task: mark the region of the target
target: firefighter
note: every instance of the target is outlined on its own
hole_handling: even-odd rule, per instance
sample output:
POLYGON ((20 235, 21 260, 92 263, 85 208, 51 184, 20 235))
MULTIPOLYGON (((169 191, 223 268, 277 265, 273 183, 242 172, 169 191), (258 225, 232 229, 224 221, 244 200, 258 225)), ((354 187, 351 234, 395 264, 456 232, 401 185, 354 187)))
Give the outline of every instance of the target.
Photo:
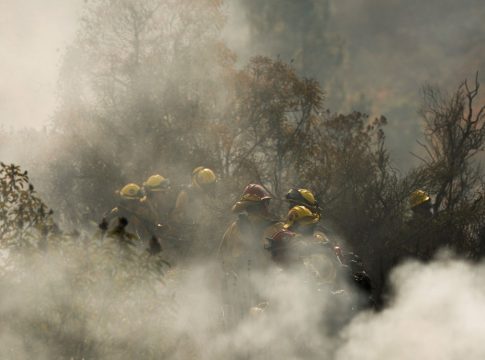
POLYGON ((266 240, 284 225, 280 222, 273 219, 270 213, 269 208, 271 197, 268 191, 262 186, 258 184, 249 184, 244 190, 241 196, 232 208, 232 212, 238 215, 238 219, 231 224, 224 234, 218 253, 221 260, 226 268, 236 271, 242 267, 246 266, 248 261, 258 268, 265 267, 269 259, 263 250, 268 245, 266 240))
POLYGON ((106 215, 104 216, 103 221, 108 227, 114 218, 124 218, 128 221, 131 232, 135 232, 139 222, 138 219, 138 214, 140 207, 140 201, 143 197, 143 193, 141 187, 134 183, 129 183, 116 192, 118 196, 118 205, 114 208, 106 215))
POLYGON ((259 293, 255 287, 254 280, 258 279, 259 284, 266 282, 266 275, 272 263, 269 252, 265 250, 268 244, 268 239, 284 225, 271 217, 269 209, 271 197, 268 191, 262 186, 258 184, 248 184, 237 202, 232 206, 232 212, 237 215, 237 219, 231 223, 224 234, 218 250, 218 256, 222 264, 223 278, 224 321, 227 326, 233 326, 246 317, 256 305, 263 303, 265 299, 261 298, 259 293))
POLYGON ((321 210, 314 194, 310 190, 301 188, 291 188, 288 192, 285 197, 289 204, 289 209, 299 205, 306 207, 314 213, 321 215, 321 210))
MULTIPOLYGON (((432 258, 435 251, 439 244, 439 239, 442 232, 441 227, 434 221, 436 220, 432 210, 432 199, 428 192, 422 189, 416 189, 410 193, 407 199, 410 211, 410 217, 402 223, 401 228, 393 234, 386 243, 386 256, 382 259, 383 263, 383 273, 390 273, 392 269, 406 261, 413 260, 426 261, 432 258)), ((386 302, 393 290, 388 278, 384 284, 380 301, 386 302)))
POLYGON ((349 267, 354 275, 355 281, 360 285, 360 279, 367 281, 368 279, 360 259, 357 255, 351 252, 343 252, 342 248, 336 242, 331 240, 327 235, 329 231, 322 222, 322 210, 314 194, 310 190, 301 188, 291 188, 286 195, 286 199, 289 203, 290 213, 292 208, 296 208, 296 206, 302 206, 311 211, 313 214, 318 215, 319 220, 310 227, 306 227, 306 231, 313 231, 313 237, 321 244, 328 248, 332 248, 340 263, 345 266, 349 267))
POLYGON ((158 244, 157 233, 157 224, 153 222, 155 217, 151 210, 146 204, 142 202, 143 196, 143 192, 140 186, 134 183, 129 183, 118 192, 119 198, 118 206, 112 209, 103 219, 99 226, 102 231, 106 232, 110 227, 111 222, 117 217, 118 221, 113 230, 108 231, 108 235, 114 235, 121 228, 130 235, 130 238, 135 237, 142 240, 149 240, 152 245, 154 237, 158 244))
POLYGON ((180 257, 204 257, 209 256, 214 253, 217 248, 217 238, 219 238, 216 230, 220 228, 218 220, 219 213, 224 211, 220 207, 220 200, 217 196, 216 191, 216 185, 217 177, 214 171, 205 167, 198 167, 193 170, 191 178, 191 184, 187 186, 183 186, 176 199, 174 208, 170 217, 173 231, 177 238, 174 244, 180 257))
POLYGON ((268 248, 274 261, 281 266, 285 268, 297 266, 304 266, 311 271, 312 274, 316 276, 318 281, 328 284, 332 284, 336 278, 337 270, 340 265, 339 260, 328 241, 315 232, 315 228, 320 220, 320 215, 313 212, 305 206, 298 205, 291 208, 288 213, 284 226, 269 239, 270 245, 268 248))
POLYGON ((302 205, 296 205, 289 210, 284 228, 276 233, 270 241, 270 250, 273 260, 284 267, 302 266, 311 273, 318 284, 327 286, 330 291, 339 291, 346 288, 357 289, 361 295, 362 303, 357 306, 358 308, 373 307, 372 288, 371 280, 358 256, 352 253, 343 253, 340 246, 331 244, 317 229, 321 221, 321 215, 302 205))
POLYGON ((203 167, 198 167, 193 170, 191 180, 191 184, 184 189, 181 190, 177 197, 174 209, 172 213, 172 219, 176 222, 181 222, 189 218, 195 221, 201 214, 200 213, 203 202, 207 202, 207 200, 214 197, 215 193, 215 188, 217 177, 213 170, 203 167))
POLYGON ((415 258, 426 261, 432 257, 438 245, 435 238, 436 234, 434 227, 434 215, 432 211, 432 203, 430 195, 424 190, 419 189, 412 192, 409 197, 409 204, 412 214, 411 218, 407 221, 404 230, 405 239, 402 245, 403 249, 404 258, 415 258))
POLYGON ((169 179, 166 178, 158 174, 156 174, 149 177, 143 184, 143 189, 146 197, 141 202, 146 202, 148 207, 151 207, 151 211, 155 214, 157 223, 165 225, 169 223, 169 216, 174 207, 175 200, 171 188, 169 179))
POLYGON ((422 190, 417 190, 410 194, 409 200, 409 204, 413 215, 413 220, 420 219, 430 219, 433 217, 432 206, 431 198, 428 193, 422 190))
POLYGON ((296 206, 303 206, 308 209, 313 213, 318 215, 320 219, 317 223, 314 228, 314 232, 318 232, 322 237, 329 241, 329 239, 326 234, 332 235, 332 233, 328 227, 321 222, 322 214, 322 209, 319 204, 317 200, 315 195, 311 191, 307 189, 297 188, 291 188, 288 192, 285 197, 288 202, 289 206, 288 210, 290 210, 296 206))

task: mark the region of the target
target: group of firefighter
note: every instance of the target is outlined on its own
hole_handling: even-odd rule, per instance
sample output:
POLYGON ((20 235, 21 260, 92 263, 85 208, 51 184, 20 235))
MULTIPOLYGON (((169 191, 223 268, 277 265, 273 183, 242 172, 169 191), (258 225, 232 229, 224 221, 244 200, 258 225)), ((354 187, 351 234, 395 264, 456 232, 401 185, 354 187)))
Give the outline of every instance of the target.
MULTIPOLYGON (((253 271, 263 271, 273 265, 282 270, 306 267, 320 284, 325 284, 332 292, 342 288, 342 283, 350 284, 366 295, 365 306, 373 306, 371 281, 357 255, 342 251, 339 245, 327 237, 327 232, 322 220, 322 211, 312 191, 301 188, 290 188, 285 197, 288 207, 286 218, 282 220, 274 217, 270 210, 271 194, 263 185, 254 183, 246 186, 231 209, 235 219, 221 236, 216 232, 217 222, 211 221, 214 217, 217 177, 214 171, 205 167, 197 167, 192 172, 190 185, 172 186, 168 178, 158 174, 150 176, 141 186, 134 183, 126 184, 118 193, 119 205, 105 215, 100 225, 104 232, 113 235, 120 231, 129 234, 152 254, 163 252, 173 264, 196 255, 204 251, 216 254, 224 272, 241 279, 241 274, 249 268, 253 271)), ((410 203, 413 214, 412 222, 431 216, 431 199, 425 191, 417 190, 410 195, 410 203)))
POLYGON ((109 236, 116 236, 120 233, 132 240, 136 239, 138 245, 143 246, 148 243, 149 253, 156 254, 162 251, 174 261, 185 257, 188 250, 194 243, 194 238, 202 236, 201 231, 197 232, 198 224, 207 223, 207 210, 214 201, 215 188, 217 178, 213 170, 203 167, 198 167, 193 170, 191 183, 187 185, 172 186, 169 179, 159 174, 152 175, 141 185, 130 183, 122 187, 117 193, 118 205, 106 214, 99 225, 100 229, 109 236))

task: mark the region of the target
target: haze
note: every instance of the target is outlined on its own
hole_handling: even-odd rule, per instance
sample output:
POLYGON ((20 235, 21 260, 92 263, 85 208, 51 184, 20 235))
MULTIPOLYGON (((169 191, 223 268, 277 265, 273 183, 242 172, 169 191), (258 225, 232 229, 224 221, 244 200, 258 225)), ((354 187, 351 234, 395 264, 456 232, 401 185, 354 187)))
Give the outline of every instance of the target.
POLYGON ((40 128, 48 123, 49 118, 56 106, 56 87, 59 65, 63 50, 73 38, 78 25, 77 20, 82 4, 82 0, 45 0, 41 1, 23 0, 1 0, 0 6, 0 77, 2 84, 0 88, 0 125, 7 129, 16 129, 26 127, 40 128))

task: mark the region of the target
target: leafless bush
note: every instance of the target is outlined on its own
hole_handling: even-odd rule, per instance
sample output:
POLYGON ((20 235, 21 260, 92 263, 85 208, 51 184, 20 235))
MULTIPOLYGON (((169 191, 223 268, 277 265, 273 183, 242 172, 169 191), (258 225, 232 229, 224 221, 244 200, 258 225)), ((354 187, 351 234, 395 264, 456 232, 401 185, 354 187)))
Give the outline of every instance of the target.
POLYGON ((418 171, 424 180, 422 185, 435 195, 434 210, 437 215, 444 234, 440 243, 451 247, 460 252, 472 257, 478 256, 480 249, 479 228, 483 226, 484 201, 483 196, 483 173, 476 155, 485 149, 485 106, 477 104, 480 87, 477 74, 471 87, 467 81, 461 84, 455 92, 449 95, 432 86, 426 86, 423 91, 424 101, 421 113, 425 122, 425 142, 421 143, 426 155, 422 157, 423 165, 418 171))

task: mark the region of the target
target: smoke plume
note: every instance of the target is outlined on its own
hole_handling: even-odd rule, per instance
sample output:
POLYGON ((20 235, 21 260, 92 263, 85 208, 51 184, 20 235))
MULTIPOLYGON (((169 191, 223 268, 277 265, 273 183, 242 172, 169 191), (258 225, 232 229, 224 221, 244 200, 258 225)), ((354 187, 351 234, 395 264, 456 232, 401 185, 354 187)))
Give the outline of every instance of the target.
POLYGON ((2 273, 0 288, 4 295, 0 304, 2 327, 0 346, 2 359, 51 359, 60 357, 110 359, 151 358, 184 359, 220 359, 239 358, 262 359, 408 359, 423 358, 430 359, 483 358, 485 351, 481 338, 485 328, 481 320, 485 310, 485 292, 482 285, 485 278, 485 267, 443 257, 428 265, 412 262, 399 267, 392 275, 394 291, 389 307, 380 312, 363 312, 347 325, 348 313, 343 312, 353 299, 318 290, 304 273, 286 273, 274 269, 267 273, 254 273, 251 282, 254 305, 258 299, 266 304, 263 310, 254 312, 244 307, 237 309, 242 315, 237 322, 227 321, 227 305, 215 280, 220 274, 215 266, 195 265, 185 270, 175 269, 168 272, 163 283, 136 277, 138 266, 120 265, 119 259, 101 251, 108 245, 78 245, 63 246, 62 252, 52 251, 47 255, 31 257, 26 261, 12 255, 9 266, 2 273))

